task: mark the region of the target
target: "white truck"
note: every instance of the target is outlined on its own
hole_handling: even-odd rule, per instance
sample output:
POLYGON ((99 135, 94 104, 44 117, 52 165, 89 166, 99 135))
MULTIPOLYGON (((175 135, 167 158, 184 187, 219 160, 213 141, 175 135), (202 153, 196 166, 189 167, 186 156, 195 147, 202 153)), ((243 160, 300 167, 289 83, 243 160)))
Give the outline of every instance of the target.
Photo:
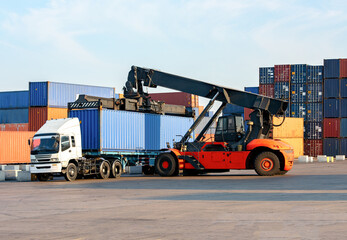
POLYGON ((111 153, 107 155, 102 155, 98 153, 82 153, 80 123, 78 118, 68 118, 64 119, 49 120, 41 127, 29 142, 31 146, 31 165, 30 169, 31 173, 36 174, 38 179, 41 181, 46 181, 53 178, 53 174, 62 173, 67 181, 72 181, 79 177, 96 176, 102 179, 106 179, 111 176, 116 178, 120 176, 126 160, 125 156, 116 153, 111 153))

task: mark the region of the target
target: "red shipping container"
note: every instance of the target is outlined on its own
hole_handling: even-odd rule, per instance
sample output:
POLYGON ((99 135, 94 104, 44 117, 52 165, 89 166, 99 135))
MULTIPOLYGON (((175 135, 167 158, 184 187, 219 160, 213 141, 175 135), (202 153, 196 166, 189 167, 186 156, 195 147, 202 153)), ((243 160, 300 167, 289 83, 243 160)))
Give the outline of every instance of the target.
POLYGON ((250 119, 249 115, 255 110, 253 110, 249 108, 244 108, 244 120, 249 121, 247 120, 251 120, 250 119))
POLYGON ((321 140, 304 140, 304 155, 306 155, 314 157, 318 156, 323 154, 323 141, 321 140))
POLYGON ((11 124, 0 124, 0 131, 28 131, 28 123, 13 123, 11 124))
POLYGON ((340 59, 340 78, 347 78, 347 59, 340 59))
POLYGON ((259 94, 262 95, 267 96, 273 98, 274 98, 274 84, 260 84, 259 87, 259 94))
POLYGON ((323 137, 326 138, 338 138, 340 135, 340 119, 338 118, 325 118, 323 121, 323 137))
POLYGON ((172 92, 170 93, 156 93, 150 94, 151 99, 157 101, 162 101, 168 104, 180 105, 188 107, 198 107, 199 105, 199 100, 198 96, 192 94, 181 92, 172 92))
POLYGON ((30 107, 29 110, 29 131, 36 131, 38 130, 45 124, 47 120, 55 119, 66 118, 68 117, 67 108, 63 108, 43 107, 30 107))
POLYGON ((34 136, 35 132, 21 131, 4 131, 0 133, 0 164, 5 164, 26 163, 30 163, 30 147, 28 144, 28 140, 34 136))
POLYGON ((277 82, 289 82, 291 78, 291 65, 275 65, 274 68, 274 81, 277 82))

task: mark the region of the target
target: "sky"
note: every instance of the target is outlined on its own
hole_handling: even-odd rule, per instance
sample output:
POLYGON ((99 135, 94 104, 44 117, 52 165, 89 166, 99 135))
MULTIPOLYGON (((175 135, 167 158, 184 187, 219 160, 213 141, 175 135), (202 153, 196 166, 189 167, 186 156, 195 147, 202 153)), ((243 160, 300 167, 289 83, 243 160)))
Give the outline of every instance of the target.
MULTIPOLYGON (((242 90, 245 86, 258 86, 258 68, 277 64, 300 64, 323 65, 323 59, 347 57, 347 0, 308 0, 304 1, 288 0, 151 0, 144 1, 128 0, 30 0, 18 0, 14 1, 0 0, 0 91, 27 90, 29 81, 50 81, 116 87, 116 92, 122 92, 129 71, 132 65, 141 66, 242 90)), ((170 91, 163 89, 148 89, 149 92, 170 91)))

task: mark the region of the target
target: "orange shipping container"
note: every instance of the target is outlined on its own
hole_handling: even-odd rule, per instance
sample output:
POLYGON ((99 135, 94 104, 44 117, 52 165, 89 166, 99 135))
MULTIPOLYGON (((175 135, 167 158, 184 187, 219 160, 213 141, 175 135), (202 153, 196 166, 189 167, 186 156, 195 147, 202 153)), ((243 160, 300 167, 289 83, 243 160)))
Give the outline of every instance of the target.
POLYGON ((273 138, 303 138, 304 136, 304 119, 302 118, 294 118, 286 117, 284 121, 284 122, 283 121, 283 117, 274 117, 273 120, 273 124, 275 125, 279 125, 283 122, 281 126, 276 127, 276 126, 273 127, 273 138))
POLYGON ((12 124, 0 124, 0 131, 28 131, 28 123, 14 123, 12 124))
POLYGON ((65 118, 67 118, 68 114, 67 108, 62 108, 42 107, 30 107, 29 110, 29 131, 37 131, 43 125, 44 125, 47 120, 65 118))
POLYGON ((30 163, 30 147, 28 144, 28 140, 34 136, 35 132, 23 131, 4 131, 0 133, 0 164, 4 164, 25 163, 30 163))

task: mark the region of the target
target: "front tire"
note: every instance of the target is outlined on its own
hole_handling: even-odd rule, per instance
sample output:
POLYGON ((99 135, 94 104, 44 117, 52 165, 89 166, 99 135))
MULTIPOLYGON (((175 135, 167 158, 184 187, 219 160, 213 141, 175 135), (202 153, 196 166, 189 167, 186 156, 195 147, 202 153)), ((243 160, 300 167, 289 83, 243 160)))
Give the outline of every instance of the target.
POLYGON ((39 174, 35 174, 37 175, 37 179, 40 181, 47 181, 51 179, 53 179, 52 175, 48 173, 43 173, 39 174))
POLYGON ((280 173, 280 165, 278 157, 274 153, 270 152, 261 152, 256 158, 254 164, 255 170, 259 176, 272 176, 280 173))
POLYGON ((164 154, 160 154, 157 158, 155 166, 156 170, 160 176, 173 176, 176 171, 177 167, 177 164, 173 156, 169 153, 162 153, 164 154))
POLYGON ((76 179, 78 175, 77 166, 73 163, 69 163, 66 169, 66 174, 65 172, 64 176, 67 181, 72 181, 76 180, 76 179))

